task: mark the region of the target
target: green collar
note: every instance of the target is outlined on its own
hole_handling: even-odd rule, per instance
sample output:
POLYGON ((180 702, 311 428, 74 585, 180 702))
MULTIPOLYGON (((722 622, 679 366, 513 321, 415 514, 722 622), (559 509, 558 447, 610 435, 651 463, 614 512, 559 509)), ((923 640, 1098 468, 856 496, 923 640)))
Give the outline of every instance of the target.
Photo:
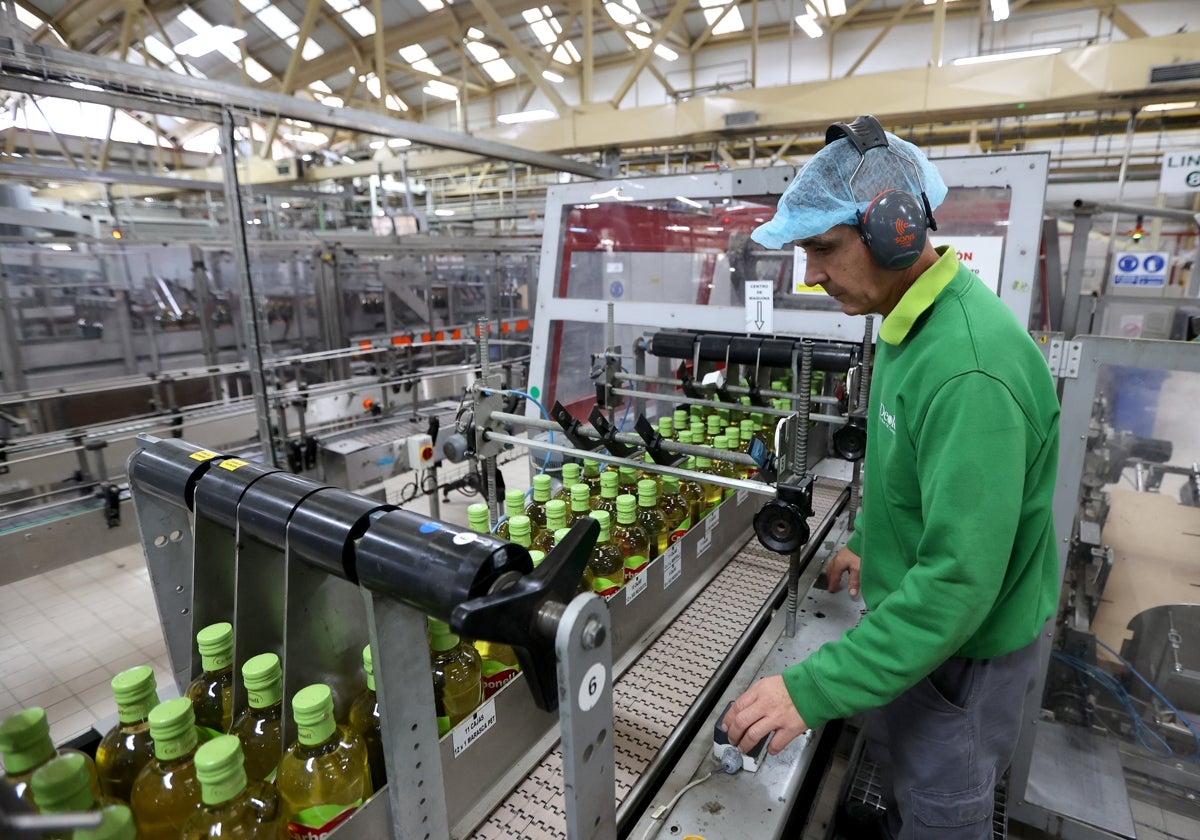
POLYGON ((955 250, 948 246, 940 246, 935 249, 940 255, 939 259, 916 279, 889 315, 885 317, 879 331, 879 338, 891 345, 898 345, 905 340, 916 321, 933 303, 935 299, 950 282, 958 271, 959 265, 955 250))

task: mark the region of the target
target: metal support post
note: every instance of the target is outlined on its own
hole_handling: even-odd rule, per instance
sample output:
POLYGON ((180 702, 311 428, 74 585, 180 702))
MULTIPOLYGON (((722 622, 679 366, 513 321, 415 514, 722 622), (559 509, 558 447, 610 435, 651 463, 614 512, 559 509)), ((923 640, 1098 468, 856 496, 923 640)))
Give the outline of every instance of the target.
MULTIPOLYGON (((500 512, 496 478, 496 460, 494 456, 488 455, 483 458, 483 469, 485 484, 485 498, 493 519, 499 517, 500 512)), ((488 332, 490 327, 487 317, 480 317, 477 322, 479 355, 481 378, 483 387, 490 387, 490 349, 488 332)))
MULTIPOLYGON (((794 551, 789 555, 787 606, 785 621, 785 633, 790 638, 795 637, 798 606, 798 597, 800 566, 804 548, 794 551)), ((808 466, 809 400, 800 398, 797 423, 795 429, 793 472, 798 475, 806 474, 808 466)), ((807 339, 802 342, 798 382, 798 390, 802 395, 811 391, 813 342, 807 339)))
POLYGON ((263 372, 263 364, 258 315, 250 271, 250 262, 237 173, 235 127, 230 109, 222 109, 222 165, 233 245, 232 251, 241 289, 243 326, 246 338, 248 365, 256 408, 259 438, 265 465, 276 466, 275 446, 272 438, 266 388, 263 372))
POLYGON ((1072 236, 1064 293, 1060 328, 1065 341, 1070 341, 1076 336, 1082 292, 1083 275, 1089 235, 1094 221, 1094 206, 1078 202, 1075 209, 1074 230, 1072 236))

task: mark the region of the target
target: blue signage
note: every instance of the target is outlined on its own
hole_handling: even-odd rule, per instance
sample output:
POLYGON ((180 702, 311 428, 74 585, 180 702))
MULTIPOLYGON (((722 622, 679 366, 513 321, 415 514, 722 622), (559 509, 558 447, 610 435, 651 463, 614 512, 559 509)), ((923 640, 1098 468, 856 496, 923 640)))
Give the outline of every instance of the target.
POLYGON ((1112 281, 1113 287, 1132 288, 1161 288, 1166 286, 1170 260, 1170 255, 1165 252, 1124 252, 1114 254, 1112 281))
POLYGON ((613 298, 619 298, 623 296, 624 289, 622 281, 616 280, 610 284, 610 296, 613 298))

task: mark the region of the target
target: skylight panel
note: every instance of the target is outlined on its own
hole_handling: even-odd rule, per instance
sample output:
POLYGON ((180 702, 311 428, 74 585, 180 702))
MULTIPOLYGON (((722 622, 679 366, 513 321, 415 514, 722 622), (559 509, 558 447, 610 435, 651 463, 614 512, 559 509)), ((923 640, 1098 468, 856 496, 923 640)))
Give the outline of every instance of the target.
POLYGON ((398 51, 401 57, 415 69, 426 74, 437 76, 444 75, 440 69, 428 56, 425 50, 418 43, 402 48, 398 51))
POLYGON ((19 22, 30 29, 36 29, 40 27, 42 22, 39 18, 19 3, 15 5, 16 16, 19 22))
POLYGON ((581 57, 573 43, 569 39, 555 49, 552 58, 556 61, 562 64, 568 64, 581 61, 581 57))
POLYGON ((436 80, 429 80, 423 90, 426 94, 450 101, 456 101, 458 98, 458 90, 455 86, 448 83, 436 80))
POLYGON ((440 0, 419 0, 420 4, 429 12, 435 12, 445 7, 445 3, 440 0))
POLYGON ((245 68, 248 75, 256 82, 262 83, 272 78, 272 73, 265 67, 253 58, 247 57, 245 61, 245 68))
POLYGON ((178 15, 176 19, 195 34, 200 35, 205 33, 212 29, 212 25, 207 22, 196 12, 192 8, 185 7, 178 15))
POLYGON ((336 12, 340 14, 358 6, 361 0, 326 0, 327 4, 336 12))
POLYGON ((348 10, 342 13, 343 20, 362 37, 373 36, 376 30, 376 20, 371 11, 360 6, 348 10))
POLYGON ((394 94, 389 94, 386 98, 386 104, 389 109, 400 111, 408 111, 409 107, 404 101, 394 94))
POLYGON ((314 91, 328 95, 332 93, 332 89, 324 82, 319 80, 311 83, 309 87, 314 91))
POLYGON ((720 22, 713 28, 712 35, 719 35, 734 32, 744 31, 745 27, 740 11, 735 4, 721 19, 722 13, 726 7, 731 5, 734 0, 699 0, 706 22, 711 25, 720 18, 720 22))
MULTIPOLYGON (((326 51, 310 37, 305 42, 302 51, 302 56, 304 60, 313 60, 322 56, 326 51)), ((294 50, 299 42, 299 34, 286 38, 285 42, 294 50)))
POLYGON ((143 40, 143 44, 146 50, 151 56, 164 65, 168 65, 177 58, 173 50, 163 42, 153 35, 147 35, 143 40))
POLYGON ((471 55, 481 66, 484 71, 497 83, 509 81, 515 78, 515 73, 507 62, 501 58, 499 52, 490 45, 474 39, 483 37, 483 33, 479 29, 472 28, 467 31, 470 39, 466 42, 466 46, 471 55))
POLYGON ((267 6, 256 14, 263 26, 280 38, 287 38, 298 33, 299 27, 293 20, 276 6, 267 6))
POLYGON ((270 5, 271 0, 240 0, 242 7, 247 11, 253 14, 256 14, 263 9, 270 5))

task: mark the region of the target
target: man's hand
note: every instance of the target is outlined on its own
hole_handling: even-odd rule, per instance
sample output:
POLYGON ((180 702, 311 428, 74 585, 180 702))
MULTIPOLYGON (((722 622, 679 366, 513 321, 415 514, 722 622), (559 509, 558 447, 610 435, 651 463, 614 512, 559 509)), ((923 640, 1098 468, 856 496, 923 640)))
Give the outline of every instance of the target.
POLYGON ((767 751, 772 755, 778 754, 796 737, 809 730, 792 701, 781 676, 776 675, 759 680, 754 684, 734 702, 722 721, 730 742, 738 746, 745 754, 770 731, 775 732, 767 751))
POLYGON ((852 597, 859 595, 861 558, 846 547, 842 547, 830 561, 826 569, 826 573, 828 582, 827 591, 834 594, 840 589, 842 575, 848 573, 848 594, 852 597))

